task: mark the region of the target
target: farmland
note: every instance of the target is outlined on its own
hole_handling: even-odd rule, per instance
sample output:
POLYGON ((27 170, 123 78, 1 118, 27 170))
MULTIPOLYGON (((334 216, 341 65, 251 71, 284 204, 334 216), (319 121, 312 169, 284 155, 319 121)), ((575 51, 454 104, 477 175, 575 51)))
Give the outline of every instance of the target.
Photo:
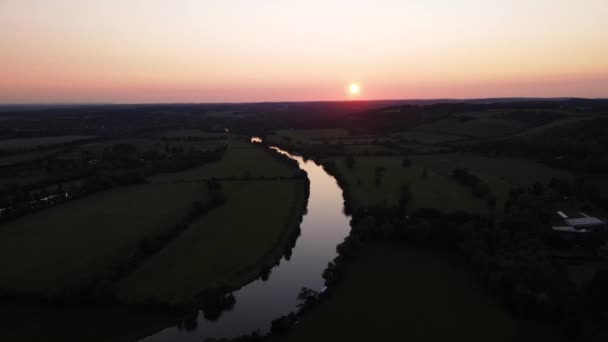
MULTIPOLYGON (((570 172, 553 168, 528 159, 484 156, 467 153, 445 153, 449 149, 488 135, 502 137, 512 131, 497 133, 482 125, 478 119, 466 121, 468 131, 456 131, 457 125, 437 121, 432 124, 438 127, 444 125, 452 130, 433 130, 423 125, 414 130, 404 131, 387 136, 360 138, 343 130, 303 130, 279 131, 270 136, 271 142, 288 145, 313 155, 321 155, 322 160, 336 166, 336 172, 343 176, 349 188, 353 207, 378 205, 383 206, 394 206, 398 200, 402 186, 408 186, 412 194, 411 209, 422 208, 434 208, 444 211, 464 211, 476 213, 486 213, 496 208, 503 207, 511 190, 517 188, 527 188, 537 183, 547 186, 551 179, 573 179, 570 172), (489 186, 489 198, 478 198, 472 196, 471 189, 456 182, 453 178, 454 169, 468 170, 489 186), (354 167, 346 167, 347 155, 353 160, 354 167), (407 160, 409 166, 403 167, 403 160, 407 160), (330 156, 322 156, 325 151, 330 156)), ((515 125, 523 125, 520 121, 506 119, 496 114, 489 119, 500 122, 507 121, 515 125)), ((553 127, 553 122, 546 126, 553 127)), ((536 125, 532 130, 539 130, 536 125)))
POLYGON ((285 337, 272 339, 275 341, 309 341, 316 340, 339 341, 358 341, 408 339, 419 341, 444 341, 448 339, 475 341, 512 341, 563 340, 558 336, 554 336, 535 325, 516 321, 508 315, 479 287, 463 265, 452 257, 426 251, 405 248, 394 245, 377 244, 368 246, 349 267, 344 278, 327 300, 303 315, 300 321, 285 337))
MULTIPOLYGON (((576 143, 569 135, 574 127, 591 132, 598 128, 570 113, 540 113, 499 112, 456 115, 418 126, 413 130, 362 138, 352 133, 334 130, 309 130, 282 132, 270 136, 273 142, 303 153, 321 163, 341 181, 346 203, 354 212, 352 240, 365 241, 363 251, 357 254, 356 241, 340 247, 345 257, 328 266, 326 282, 331 290, 326 298, 305 311, 294 321, 292 315, 275 320, 273 340, 382 340, 405 339, 437 341, 449 338, 473 340, 561 340, 585 330, 580 340, 596 340, 603 335, 600 321, 578 322, 576 328, 565 326, 557 331, 544 318, 538 322, 521 313, 521 303, 510 292, 498 294, 494 285, 489 285, 485 265, 495 263, 504 268, 533 267, 537 273, 551 272, 558 257, 577 261, 567 272, 553 278, 565 283, 574 281, 583 293, 605 270, 605 257, 578 260, 576 254, 586 250, 579 241, 560 244, 550 232, 556 210, 563 210, 576 216, 580 210, 606 218, 604 176, 595 177, 591 167, 555 162, 548 157, 532 158, 530 153, 509 147, 507 142, 525 140, 532 149, 544 144, 557 132, 559 141, 571 141, 571 146, 589 146, 586 152, 599 153, 598 139, 586 137, 576 143), (496 253, 494 248, 516 249, 519 255, 501 251, 498 258, 517 260, 514 266, 490 257, 479 263, 478 237, 470 237, 462 243, 456 237, 466 229, 454 222, 457 217, 471 217, 469 224, 475 225, 475 214, 492 219, 502 247, 495 246, 495 237, 488 237, 489 255, 496 253), (400 207, 404 189, 408 192, 406 208, 411 217, 393 210, 400 207), (507 237, 517 229, 526 229, 532 240, 523 234, 511 240, 507 237), (454 254, 438 254, 437 247, 445 243, 454 254), (405 245, 387 245, 382 243, 395 240, 406 241, 405 245), (433 221, 450 212, 460 212, 443 220, 433 221), (471 264, 455 262, 465 256, 471 264), (470 277, 471 267, 481 278, 470 277), (499 142, 502 154, 495 149, 494 142, 499 142), (493 290, 476 288, 481 283, 493 290), (528 250, 530 243, 535 244, 535 251, 528 250), (430 207, 439 211, 416 210, 430 207), (292 324, 284 331, 284 324, 292 324)), ((487 229, 488 221, 483 220, 476 234, 487 229)), ((570 161, 577 157, 563 144, 570 161)), ((550 300, 565 306, 563 299, 558 296, 550 300)), ((557 288, 564 285, 546 283, 546 287, 557 288)), ((557 162, 565 158, 553 152, 557 162)), ((539 286, 532 280, 528 286, 539 286)), ((602 168, 601 162, 592 167, 602 168)))
POLYGON ((96 138, 92 136, 58 136, 56 137, 30 138, 12 139, 0 140, 0 152, 14 151, 29 150, 38 148, 47 147, 84 140, 96 138))
POLYGON ((427 132, 476 138, 493 137, 502 136, 515 133, 520 131, 525 127, 523 124, 516 121, 501 119, 477 119, 469 121, 462 121, 454 119, 446 119, 418 127, 417 129, 423 132, 427 132))
POLYGON ((190 169, 182 172, 167 174, 163 174, 152 178, 152 182, 164 182, 187 181, 216 178, 244 178, 267 177, 289 177, 294 175, 296 170, 290 169, 283 164, 269 156, 268 152, 258 147, 252 146, 243 142, 234 140, 230 142, 228 149, 223 158, 219 161, 202 167, 190 169))
POLYGON ((551 227, 565 222, 555 214, 559 209, 574 217, 580 212, 605 219, 608 213, 604 127, 606 122, 600 101, 566 100, 528 102, 408 104, 393 102, 279 103, 99 106, 12 114, 0 133, 12 150, 0 154, 0 295, 5 299, 0 318, 11 326, 0 333, 1 341, 135 341, 150 335, 152 340, 181 341, 248 334, 258 330, 272 341, 329 340, 517 340, 588 341, 605 327, 606 237, 601 234, 577 237, 559 235, 551 227), (311 288, 311 301, 294 320, 301 287, 311 288), (273 152, 266 145, 275 146, 295 156, 296 162, 273 152), (262 139, 254 144, 249 142, 253 135, 262 139), (29 329, 33 320, 40 329, 29 329))
POLYGON ((110 190, 36 213, 5 225, 0 230, 0 264, 3 270, 3 276, 0 285, 1 289, 52 297, 60 294, 65 290, 85 285, 89 282, 109 276, 116 266, 129 259, 141 240, 157 236, 172 228, 185 217, 195 201, 205 201, 207 197, 206 184, 151 184, 149 185, 138 185, 110 190))
MULTIPOLYGON (((89 335, 92 341, 129 341, 152 333, 177 321, 175 315, 165 311, 141 310, 138 305, 153 302, 161 307, 194 305, 196 298, 207 290, 225 286, 235 289, 256 278, 282 256, 298 232, 299 220, 306 203, 307 184, 294 166, 278 160, 267 149, 245 143, 241 137, 215 139, 216 135, 200 131, 198 137, 212 140, 179 140, 195 132, 172 131, 170 140, 134 138, 102 141, 77 145, 73 150, 57 151, 64 160, 77 160, 84 157, 104 159, 116 157, 117 145, 129 152, 126 157, 137 161, 139 155, 157 155, 170 160, 191 149, 206 151, 228 144, 220 159, 178 172, 157 172, 140 184, 113 187, 55 205, 4 224, 0 230, 1 266, 5 272, 0 283, 0 292, 34 298, 45 298, 54 302, 106 293, 116 297, 122 304, 96 310, 94 318, 106 326, 103 334, 90 335, 97 327, 85 320, 79 325, 83 330, 77 340, 89 335), (196 203, 206 204, 214 198, 210 193, 211 179, 224 179, 213 184, 226 202, 204 213, 175 234, 175 228, 189 216, 196 203), (134 320, 132 329, 116 328, 116 322, 133 313, 142 318, 134 320), (152 254, 141 254, 151 246, 156 246, 152 254), (21 246, 28 246, 26 254, 21 246), (166 246, 157 242, 166 241, 166 246)), ((72 340, 62 320, 78 321, 89 309, 77 306, 67 306, 60 313, 52 307, 35 303, 31 305, 49 327, 46 338, 59 341, 72 340)), ((37 340, 39 335, 18 332, 23 320, 20 310, 13 310, 16 329, 5 331, 3 336, 10 339, 37 340)), ((60 183, 67 189, 82 187, 88 180, 76 180, 60 183)), ((2 180, 12 183, 29 181, 22 177, 2 180)), ((56 185, 45 185, 42 191, 55 191, 56 185)), ((126 161, 124 154, 111 163, 126 161)), ((8 314, 9 307, 0 315, 8 314)))
MULTIPOLYGON (((214 178, 231 179, 219 184, 227 200, 226 204, 213 210, 187 228, 182 236, 116 287, 118 292, 126 294, 123 298, 136 301, 153 297, 164 303, 186 302, 199 292, 223 282, 236 286, 244 279, 251 279, 258 275, 262 262, 272 264, 285 248, 287 231, 294 232, 299 210, 303 207, 304 185, 301 181, 235 181, 241 179, 288 177, 296 175, 294 170, 272 157, 270 152, 234 139, 223 159, 181 172, 159 174, 150 178, 147 184, 134 185, 107 190, 38 212, 7 224, 0 229, 4 276, 0 284, 2 290, 53 298, 63 294, 68 290, 90 285, 113 277, 122 264, 132 260, 142 241, 165 235, 186 217, 195 203, 204 203, 210 200, 207 180, 214 178), (155 288, 147 282, 154 278, 168 280, 165 273, 169 271, 187 274, 196 270, 197 280, 187 283, 166 282, 155 288), (185 251, 202 253, 196 268, 182 259, 189 255, 185 251), (219 246, 236 245, 241 253, 221 255, 219 246), (32 249, 16 263, 12 262, 22 251, 16 246, 25 246, 32 249), (216 260, 225 260, 225 267, 215 267, 216 260), (257 201, 251 206, 251 198, 265 197, 265 201, 257 201), (237 270, 248 275, 236 277, 237 270), (258 231, 249 231, 252 227, 262 229, 258 231), (182 291, 184 286, 189 286, 188 291, 182 291), (75 260, 72 255, 82 255, 75 260)), ((121 144, 133 144, 140 149, 155 148, 163 145, 142 139, 117 142, 121 144)), ((87 150, 105 150, 109 143, 98 143, 84 146, 87 150)))
POLYGON ((463 139, 461 136, 437 133, 426 132, 416 129, 417 130, 406 131, 394 134, 392 137, 416 142, 426 144, 434 144, 463 139))
POLYGON ((486 211, 485 203, 481 200, 474 198, 468 189, 454 182, 449 176, 424 167, 415 161, 411 166, 403 167, 403 158, 391 157, 356 157, 353 168, 348 168, 345 158, 330 159, 337 168, 348 184, 348 188, 352 190, 352 200, 355 207, 378 205, 386 207, 391 207, 396 205, 399 199, 401 187, 406 185, 410 188, 412 199, 411 208, 435 208, 446 211, 456 211, 461 210, 482 213, 486 211))
POLYGON ((175 130, 171 130, 163 133, 162 137, 167 138, 200 138, 217 139, 221 139, 226 137, 226 133, 207 132, 202 130, 190 129, 177 129, 175 130))
POLYGON ((14 164, 22 163, 38 159, 41 159, 55 154, 59 151, 51 149, 51 150, 36 151, 20 153, 21 154, 13 154, 1 157, 0 160, 0 166, 6 166, 14 164))
POLYGON ((187 303, 203 290, 221 285, 238 286, 244 279, 257 277, 260 271, 260 263, 266 263, 269 267, 277 257, 263 258, 270 251, 283 250, 277 247, 285 244, 285 236, 297 227, 297 210, 304 205, 301 202, 304 184, 300 181, 238 181, 221 183, 226 195, 226 205, 213 210, 195 222, 177 239, 121 282, 118 286, 118 293, 128 301, 138 301, 153 300, 170 303, 187 303), (188 281, 176 281, 176 279, 188 279, 188 281), (254 200, 263 197, 263 201, 254 200))
POLYGON ((466 169, 473 173, 489 185, 490 191, 497 199, 497 207, 501 208, 505 204, 510 189, 518 187, 530 187, 537 182, 547 185, 552 178, 567 179, 571 179, 572 175, 566 171, 554 169, 538 163, 524 159, 475 156, 458 154, 441 154, 429 156, 417 156, 411 159, 416 163, 446 177, 451 177, 454 169, 459 168, 466 169))
POLYGON ((3 322, 3 328, 0 332, 0 341, 24 341, 75 342, 84 340, 90 342, 129 342, 137 340, 149 335, 173 322, 175 318, 166 312, 109 304, 96 307, 90 307, 79 305, 64 305, 59 308, 53 305, 46 304, 26 303, 15 301, 5 300, 0 311, 0 318, 3 322), (32 322, 36 322, 36 329, 31 328, 32 322))

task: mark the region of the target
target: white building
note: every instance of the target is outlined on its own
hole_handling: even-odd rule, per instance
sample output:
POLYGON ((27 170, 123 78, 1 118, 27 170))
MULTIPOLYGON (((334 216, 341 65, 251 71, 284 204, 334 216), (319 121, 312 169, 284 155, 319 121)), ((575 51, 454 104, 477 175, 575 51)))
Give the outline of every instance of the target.
POLYGON ((569 235, 576 234, 584 234, 592 232, 602 231, 606 229, 606 223, 598 218, 590 216, 586 214, 581 212, 582 217, 570 218, 561 211, 557 214, 563 219, 564 225, 554 226, 552 229, 557 232, 569 235))

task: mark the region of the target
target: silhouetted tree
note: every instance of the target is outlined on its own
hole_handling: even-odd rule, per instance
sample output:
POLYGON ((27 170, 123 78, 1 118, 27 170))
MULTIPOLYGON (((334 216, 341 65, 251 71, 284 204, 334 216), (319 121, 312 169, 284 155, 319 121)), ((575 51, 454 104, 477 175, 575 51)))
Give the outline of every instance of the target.
POLYGON ((347 157, 345 160, 346 167, 349 169, 351 169, 355 167, 355 159, 352 157, 347 157))

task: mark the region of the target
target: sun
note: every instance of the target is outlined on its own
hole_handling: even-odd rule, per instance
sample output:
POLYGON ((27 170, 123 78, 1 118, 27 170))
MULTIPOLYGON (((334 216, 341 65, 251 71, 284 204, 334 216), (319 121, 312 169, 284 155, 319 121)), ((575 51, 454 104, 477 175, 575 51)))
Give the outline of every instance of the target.
POLYGON ((348 90, 350 94, 354 96, 359 94, 361 90, 360 85, 357 83, 352 83, 348 86, 348 90))

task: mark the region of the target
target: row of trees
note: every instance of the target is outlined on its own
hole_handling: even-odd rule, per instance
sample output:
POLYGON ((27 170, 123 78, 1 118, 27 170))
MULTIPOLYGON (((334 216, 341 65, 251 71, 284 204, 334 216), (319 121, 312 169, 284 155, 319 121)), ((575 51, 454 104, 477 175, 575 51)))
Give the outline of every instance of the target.
MULTIPOLYGON (((275 241, 266 254, 260 258, 258 264, 248 266, 240 271, 246 273, 251 270, 259 270, 258 277, 265 282, 270 276, 273 267, 279 264, 281 257, 290 260, 297 239, 301 232, 300 227, 306 208, 310 191, 309 181, 305 173, 299 173, 297 177, 304 177, 298 182, 302 182, 298 189, 297 199, 292 204, 288 221, 285 228, 285 235, 275 241)), ((210 288, 196 296, 193 301, 179 308, 174 307, 171 309, 178 309, 183 312, 196 312, 200 309, 207 320, 217 320, 224 311, 231 309, 235 302, 232 292, 235 288, 225 285, 210 288)), ((286 156, 273 152, 274 158, 293 167, 298 167, 297 162, 286 156)), ((253 334, 230 340, 239 341, 257 341, 264 336, 258 332, 254 332, 253 334)), ((211 190, 221 188, 221 184, 217 179, 213 179, 208 182, 211 190)), ((195 314, 194 318, 186 319, 182 325, 186 329, 195 325, 195 314)), ((227 339, 209 339, 217 341, 222 341, 227 339)))
MULTIPOLYGON (((37 152, 46 150, 57 149, 66 149, 80 144, 89 143, 101 140, 101 138, 95 137, 88 137, 90 138, 75 139, 75 140, 58 143, 51 143, 45 144, 41 143, 40 145, 32 146, 17 147, 13 147, 9 149, 0 149, 0 158, 2 157, 22 154, 30 152, 37 152)), ((41 138, 53 138, 53 136, 45 136, 41 138)))
POLYGON ((180 136, 172 137, 164 136, 160 139, 164 142, 199 142, 216 141, 220 141, 225 140, 228 138, 227 134, 217 134, 219 135, 203 136, 180 136))
POLYGON ((81 169, 74 173, 68 173, 59 178, 59 184, 51 182, 57 179, 46 179, 39 182, 21 185, 11 184, 5 186, 4 191, 0 192, 0 208, 7 208, 0 213, 0 222, 5 222, 22 216, 40 209, 50 207, 65 201, 84 197, 113 187, 145 183, 147 178, 157 173, 166 172, 176 172, 222 159, 226 147, 222 146, 210 151, 191 150, 178 158, 145 160, 133 145, 127 144, 117 144, 103 153, 103 158, 93 165, 81 169), (58 190, 54 192, 49 190, 51 184, 55 186, 58 190), (62 182, 71 182, 68 186, 63 187, 62 182), (50 196, 55 196, 49 200, 39 200, 50 196))
MULTIPOLYGON (((425 151, 421 151, 394 143, 389 142, 385 142, 379 145, 386 148, 386 150, 372 151, 360 151, 356 152, 348 151, 344 148, 349 145, 339 144, 323 144, 297 143, 290 141, 278 141, 276 145, 285 150, 292 151, 308 159, 321 159, 331 157, 342 157, 340 156, 353 157, 384 156, 389 157, 397 157, 405 155, 425 155, 451 151, 443 146, 433 150, 425 151)), ((357 145, 365 145, 374 146, 366 143, 357 145)))
POLYGON ((462 184, 471 188, 472 194, 476 197, 480 198, 484 198, 490 194, 489 186, 478 177, 476 175, 472 174, 465 169, 455 168, 452 173, 452 178, 458 182, 462 184))
MULTIPOLYGON (((116 265, 104 275, 78 287, 66 289, 51 298, 9 291, 0 293, 0 297, 5 296, 12 298, 17 298, 21 297, 25 300, 59 303, 74 302, 80 304, 84 302, 119 302, 118 297, 113 293, 111 284, 118 281, 131 272, 147 259, 165 247, 185 230, 197 219, 209 211, 225 203, 225 198, 219 182, 208 182, 210 197, 207 201, 194 201, 187 215, 176 224, 159 235, 142 239, 130 257, 116 265)), ((163 303, 148 302, 139 304, 150 306, 167 306, 163 303)))
POLYGON ((608 138, 605 133, 605 129, 608 125, 608 118, 598 118, 590 120, 582 120, 568 124, 560 125, 544 129, 538 133, 506 140, 486 141, 482 143, 475 143, 463 148, 477 153, 506 155, 533 159, 555 167, 580 172, 595 174, 602 174, 608 172, 608 158, 605 152, 605 148, 608 144, 608 138))
MULTIPOLYGON (((576 336, 585 321, 606 310, 605 306, 598 305, 597 302, 606 302, 608 296, 598 289, 607 282, 605 272, 599 272, 592 281, 580 288, 576 287, 570 279, 564 264, 550 257, 551 235, 545 225, 536 223, 540 220, 532 217, 532 213, 525 214, 521 209, 526 208, 533 212, 529 205, 522 201, 521 206, 514 205, 500 224, 496 224, 494 218, 464 213, 443 213, 430 209, 423 209, 413 212, 408 218, 404 218, 401 210, 378 208, 370 208, 353 213, 353 232, 338 249, 340 256, 329 265, 324 275, 329 286, 339 282, 349 260, 356 256, 362 242, 373 240, 384 240, 435 249, 450 250, 463 256, 475 270, 481 282, 507 306, 516 316, 548 319, 565 328, 570 336, 576 336)), ((604 236, 595 236, 589 240, 590 244, 606 241, 604 236)))

